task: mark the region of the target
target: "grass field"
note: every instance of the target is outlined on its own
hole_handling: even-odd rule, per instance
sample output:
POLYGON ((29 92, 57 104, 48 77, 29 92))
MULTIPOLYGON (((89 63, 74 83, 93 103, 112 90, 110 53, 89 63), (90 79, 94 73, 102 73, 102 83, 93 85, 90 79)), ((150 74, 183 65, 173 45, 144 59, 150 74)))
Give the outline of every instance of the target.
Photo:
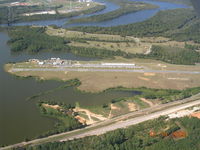
POLYGON ((71 39, 73 38, 74 39, 87 39, 99 41, 116 41, 114 42, 119 41, 130 41, 135 42, 135 38, 129 36, 123 37, 119 35, 100 34, 94 34, 81 32, 77 31, 73 31, 65 29, 60 28, 56 29, 52 28, 53 27, 48 27, 46 33, 50 35, 59 36, 71 39))
POLYGON ((152 44, 150 43, 141 43, 138 38, 132 37, 126 36, 128 37, 123 37, 119 35, 98 34, 94 34, 86 33, 75 31, 70 31, 63 29, 58 29, 48 28, 47 30, 47 34, 57 36, 65 37, 65 38, 70 40, 72 42, 68 45, 74 46, 81 47, 93 48, 106 49, 114 51, 120 50, 125 52, 134 53, 146 53, 150 48, 152 44))
MULTIPOLYGON (((58 36, 63 37, 67 39, 71 42, 69 45, 77 47, 97 48, 101 49, 105 49, 115 51, 120 50, 125 52, 134 53, 138 53, 147 54, 151 52, 151 47, 152 45, 156 45, 172 47, 173 49, 180 48, 184 48, 185 46, 185 42, 180 42, 171 40, 167 38, 161 37, 146 37, 140 38, 129 36, 112 35, 104 34, 94 34, 76 31, 72 31, 64 29, 55 29, 51 27, 48 27, 46 33, 53 36, 58 36)), ((192 42, 187 42, 187 44, 198 46, 200 46, 200 44, 195 43, 191 41, 192 42)))
POLYGON ((146 43, 145 43, 142 45, 137 44, 133 42, 118 42, 120 43, 112 42, 106 42, 92 41, 88 41, 84 43, 78 42, 73 42, 68 45, 82 47, 84 47, 92 48, 97 47, 103 49, 107 49, 115 51, 119 50, 129 53, 146 53, 150 48, 150 44, 146 43))
MULTIPOLYGON (((183 89, 187 88, 200 86, 200 81, 199 74, 195 74, 161 73, 141 73, 119 72, 118 73, 112 72, 65 72, 67 71, 53 72, 35 71, 27 72, 29 71, 17 72, 10 72, 11 67, 17 68, 17 64, 14 65, 10 64, 5 66, 5 70, 15 75, 25 77, 30 76, 34 76, 44 80, 55 79, 63 80, 65 81, 71 79, 77 78, 81 81, 81 85, 77 88, 84 91, 97 92, 102 91, 106 89, 114 87, 121 86, 129 88, 138 87, 142 87, 168 89, 183 89)), ((104 60, 104 62, 129 62, 134 63, 138 66, 142 66, 145 68, 159 70, 174 70, 195 71, 200 71, 200 65, 189 66, 185 65, 175 65, 164 63, 159 61, 144 59, 146 60, 140 59, 122 59, 118 58, 114 60, 104 60)))

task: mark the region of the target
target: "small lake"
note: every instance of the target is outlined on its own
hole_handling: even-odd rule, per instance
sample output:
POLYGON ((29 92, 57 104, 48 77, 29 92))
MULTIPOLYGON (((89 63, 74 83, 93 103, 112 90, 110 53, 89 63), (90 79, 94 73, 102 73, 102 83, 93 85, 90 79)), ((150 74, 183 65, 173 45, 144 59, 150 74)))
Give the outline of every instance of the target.
MULTIPOLYGON (((74 56, 75 55, 64 53, 43 53, 36 55, 29 55, 25 54, 21 55, 11 55, 9 46, 6 43, 9 38, 7 34, 3 32, 0 32, 0 90, 0 144, 11 144, 16 143, 22 141, 26 138, 32 138, 53 128, 54 120, 49 118, 43 117, 41 115, 38 108, 36 106, 36 101, 27 101, 26 99, 31 96, 36 95, 41 92, 47 91, 58 87, 59 86, 64 84, 63 82, 53 81, 49 81, 39 82, 32 78, 24 79, 20 79, 13 76, 3 71, 3 66, 5 63, 12 62, 24 61, 31 58, 45 59, 53 57, 59 57, 65 59, 78 60, 82 60, 89 61, 94 59, 90 58, 74 56)), ((60 90, 58 92, 43 96, 42 99, 47 100, 58 101, 68 103, 72 103, 78 102, 82 105, 97 105, 106 103, 110 102, 113 98, 128 97, 132 96, 137 93, 132 92, 122 91, 110 91, 103 93, 94 94, 84 93, 79 92, 72 87, 60 90)))

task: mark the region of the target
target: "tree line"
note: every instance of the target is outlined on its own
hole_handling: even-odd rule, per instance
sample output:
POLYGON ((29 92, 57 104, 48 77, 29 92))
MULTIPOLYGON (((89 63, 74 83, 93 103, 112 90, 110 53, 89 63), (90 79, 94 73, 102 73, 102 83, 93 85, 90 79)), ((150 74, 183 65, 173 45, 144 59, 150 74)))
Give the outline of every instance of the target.
POLYGON ((145 21, 126 25, 123 25, 111 27, 95 27, 89 26, 73 27, 70 29, 74 30, 86 32, 91 33, 115 34, 117 35, 128 36, 147 37, 147 36, 151 37, 160 36, 168 37, 175 40, 180 41, 188 41, 192 40, 196 42, 200 42, 200 38, 199 36, 200 32, 199 28, 200 24, 200 20, 192 9, 177 9, 173 10, 170 10, 158 12, 155 16, 145 21))
POLYGON ((109 150, 146 150, 144 149, 152 150, 156 150, 160 149, 165 150, 179 150, 183 149, 192 150, 198 150, 199 148, 200 120, 196 118, 190 118, 186 117, 172 120, 166 121, 164 117, 155 120, 149 121, 123 129, 119 129, 114 131, 109 132, 103 135, 86 137, 81 139, 77 139, 65 142, 56 142, 48 143, 32 147, 24 148, 30 150, 89 150, 100 150, 104 149, 109 150), (176 122, 179 122, 185 129, 188 135, 184 138, 178 140, 174 140, 170 135, 166 137, 161 135, 152 136, 151 137, 149 133, 151 130, 159 132, 165 131, 164 128, 168 128, 167 132, 171 133, 172 132, 180 129, 180 127, 176 128, 176 122))
POLYGON ((90 17, 75 19, 71 19, 69 22, 69 24, 75 23, 92 22, 98 22, 110 20, 121 16, 132 12, 136 12, 142 10, 148 9, 152 9, 156 7, 157 6, 150 5, 152 4, 147 4, 139 2, 122 1, 120 3, 118 0, 117 4, 121 7, 119 9, 103 14, 91 16, 90 17))
POLYGON ((112 50, 101 48, 94 47, 94 48, 71 46, 69 44, 71 40, 81 40, 79 39, 67 39, 63 37, 55 36, 51 36, 46 33, 46 27, 14 27, 9 29, 9 35, 11 39, 7 42, 11 47, 11 51, 14 52, 24 52, 35 53, 47 51, 56 52, 63 52, 72 53, 76 55, 99 58, 113 58, 116 56, 120 56, 128 59, 131 58, 136 58, 155 59, 163 61, 169 63, 176 64, 193 65, 200 62, 200 53, 196 52, 195 50, 191 50, 191 48, 187 48, 188 46, 185 48, 172 47, 162 46, 158 46, 154 45, 153 44, 151 53, 147 55, 143 54, 135 54, 118 50, 112 50))

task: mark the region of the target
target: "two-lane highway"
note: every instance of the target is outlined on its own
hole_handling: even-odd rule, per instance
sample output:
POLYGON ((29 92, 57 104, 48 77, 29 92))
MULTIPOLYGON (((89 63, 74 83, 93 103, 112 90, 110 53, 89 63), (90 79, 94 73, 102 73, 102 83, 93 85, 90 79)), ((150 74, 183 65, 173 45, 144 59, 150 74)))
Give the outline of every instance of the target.
POLYGON ((85 128, 72 131, 58 134, 54 135, 44 138, 32 140, 33 141, 24 142, 12 145, 2 148, 0 148, 0 150, 7 150, 16 147, 21 147, 27 145, 34 145, 43 144, 48 142, 59 141, 65 141, 80 138, 87 137, 85 136, 98 135, 103 134, 109 131, 112 131, 120 128, 124 128, 133 125, 149 120, 159 118, 160 116, 164 116, 177 111, 191 107, 196 105, 200 105, 200 93, 198 94, 186 99, 173 102, 165 104, 158 105, 153 107, 134 112, 119 116, 118 117, 107 120, 104 121, 85 128))

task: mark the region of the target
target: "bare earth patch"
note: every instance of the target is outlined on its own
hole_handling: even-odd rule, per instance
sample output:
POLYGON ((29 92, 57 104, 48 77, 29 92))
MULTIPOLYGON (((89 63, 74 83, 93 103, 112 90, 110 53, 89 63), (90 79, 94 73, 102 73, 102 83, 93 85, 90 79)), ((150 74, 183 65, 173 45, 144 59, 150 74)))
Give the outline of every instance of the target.
POLYGON ((200 119, 200 112, 196 112, 191 114, 192 117, 196 117, 196 118, 200 119))
POLYGON ((142 77, 137 77, 140 79, 146 81, 150 81, 150 79, 142 77))
POLYGON ((90 125, 96 123, 97 121, 92 118, 95 118, 101 121, 108 119, 102 116, 104 115, 96 114, 86 109, 80 108, 81 107, 77 107, 72 111, 77 112, 83 112, 87 115, 88 119, 86 119, 82 117, 78 116, 77 118, 80 122, 84 122, 85 124, 90 125))
POLYGON ((139 99, 146 103, 151 107, 154 106, 153 102, 151 102, 151 101, 144 98, 141 98, 139 99))
POLYGON ((41 104, 45 107, 46 107, 58 110, 58 109, 62 108, 58 105, 53 105, 45 104, 41 104))
POLYGON ((130 103, 129 101, 128 105, 129 111, 136 111, 137 109, 136 105, 134 103, 130 103))
POLYGON ((113 104, 110 105, 112 111, 113 110, 119 110, 121 109, 113 104))
POLYGON ((116 110, 116 111, 120 111, 120 108, 114 105, 115 104, 110 104, 110 108, 111 108, 110 112, 108 116, 108 118, 112 118, 114 116, 112 112, 116 110))
POLYGON ((155 76, 157 74, 153 73, 144 73, 144 76, 155 76))
POLYGON ((74 117, 80 122, 80 123, 84 125, 88 123, 87 122, 85 118, 81 117, 78 115, 74 117))
POLYGON ((170 80, 181 80, 186 81, 190 79, 188 78, 167 78, 170 80))

